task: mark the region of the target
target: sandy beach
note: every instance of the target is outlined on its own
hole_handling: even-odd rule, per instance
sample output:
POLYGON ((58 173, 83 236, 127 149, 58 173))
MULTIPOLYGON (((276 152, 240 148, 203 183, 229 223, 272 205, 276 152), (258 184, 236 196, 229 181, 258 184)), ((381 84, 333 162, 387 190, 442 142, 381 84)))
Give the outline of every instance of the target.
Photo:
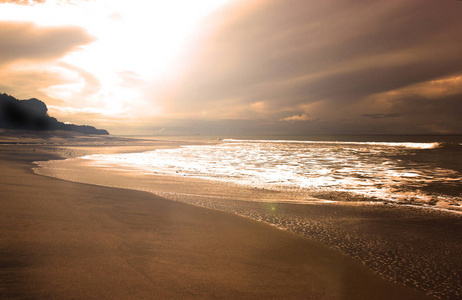
POLYGON ((0 229, 0 297, 4 299, 146 299, 179 298, 332 299, 427 299, 423 292, 396 284, 383 279, 354 260, 329 247, 298 234, 280 230, 267 224, 232 214, 172 201, 144 192, 75 183, 37 175, 32 172, 32 161, 78 156, 83 154, 140 151, 162 147, 174 147, 179 143, 131 141, 109 137, 95 139, 84 137, 47 137, 30 135, 17 139, 11 136, 3 137, 0 147, 0 229))
POLYGON ((461 1, 410 1, 220 0, 208 1, 0 0, 0 299, 256 299, 397 300, 420 299, 462 300, 462 42, 461 1))

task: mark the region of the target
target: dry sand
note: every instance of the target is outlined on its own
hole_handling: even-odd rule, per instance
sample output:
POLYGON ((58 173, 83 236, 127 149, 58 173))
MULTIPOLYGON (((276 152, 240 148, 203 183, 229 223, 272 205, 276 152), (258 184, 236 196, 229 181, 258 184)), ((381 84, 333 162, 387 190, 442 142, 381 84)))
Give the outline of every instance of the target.
MULTIPOLYGON (((325 246, 298 235, 277 229, 265 224, 231 214, 207 209, 164 199, 149 193, 74 183, 37 175, 31 171, 32 161, 89 153, 119 151, 126 141, 108 138, 96 142, 85 137, 37 137, 30 135, 22 138, 19 145, 13 136, 2 139, 9 144, 0 145, 0 299, 135 299, 184 298, 236 298, 359 299, 426 299, 423 293, 388 282, 378 277, 355 261, 325 246)), ((170 146, 175 144, 131 142, 130 150, 170 146)))

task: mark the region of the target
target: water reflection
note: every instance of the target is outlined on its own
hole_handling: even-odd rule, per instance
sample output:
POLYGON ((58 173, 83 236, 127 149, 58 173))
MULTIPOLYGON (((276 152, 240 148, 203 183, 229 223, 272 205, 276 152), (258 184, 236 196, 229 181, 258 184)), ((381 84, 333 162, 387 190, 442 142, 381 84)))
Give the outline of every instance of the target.
POLYGON ((407 156, 414 156, 437 147, 438 143, 320 142, 294 141, 250 141, 226 140, 222 143, 211 145, 201 145, 187 146, 175 149, 161 149, 144 153, 108 155, 95 155, 84 157, 100 164, 108 163, 137 169, 149 173, 189 176, 237 183, 248 186, 283 191, 296 191, 300 194, 328 199, 342 196, 344 200, 379 200, 427 204, 446 203, 457 205, 462 203, 460 195, 448 195, 428 188, 435 185, 461 185, 462 178, 460 172, 447 168, 436 167, 429 163, 401 159, 407 156))

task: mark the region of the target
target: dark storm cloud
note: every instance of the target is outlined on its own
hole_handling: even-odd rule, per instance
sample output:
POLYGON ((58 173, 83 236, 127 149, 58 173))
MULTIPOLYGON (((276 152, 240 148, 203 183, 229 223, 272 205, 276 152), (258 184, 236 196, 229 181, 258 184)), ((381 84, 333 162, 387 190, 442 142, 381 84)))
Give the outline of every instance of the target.
POLYGON ((363 114, 364 117, 375 119, 391 118, 395 118, 401 116, 401 114, 397 113, 390 113, 388 114, 363 114))
POLYGON ((20 60, 33 60, 38 61, 59 58, 81 46, 89 43, 94 40, 83 28, 69 26, 63 27, 41 27, 37 26, 32 23, 16 22, 6 22, 4 21, 0 23, 0 56, 0 65, 20 60))
MULTIPOLYGON (((451 113, 455 110, 462 111, 461 101, 448 100, 446 95, 436 96, 431 101, 423 100, 421 95, 410 94, 394 100, 388 97, 388 105, 380 105, 370 100, 372 96, 418 84, 424 85, 436 79, 449 78, 462 74, 461 44, 462 26, 460 19, 462 3, 457 1, 343 1, 270 0, 261 2, 250 9, 248 0, 226 10, 209 21, 215 28, 197 40, 196 48, 185 61, 185 75, 179 83, 170 87, 163 95, 169 102, 168 106, 171 111, 195 111, 226 112, 228 118, 234 112, 234 118, 258 118, 278 120, 300 120, 298 124, 283 126, 293 126, 324 129, 330 131, 349 128, 354 131, 364 126, 376 126, 378 130, 391 131, 395 130, 432 131, 429 121, 437 123, 448 131, 459 131, 461 121, 451 113), (421 105, 416 111, 415 105, 421 105)), ((456 94, 450 99, 461 99, 462 94, 456 94)))

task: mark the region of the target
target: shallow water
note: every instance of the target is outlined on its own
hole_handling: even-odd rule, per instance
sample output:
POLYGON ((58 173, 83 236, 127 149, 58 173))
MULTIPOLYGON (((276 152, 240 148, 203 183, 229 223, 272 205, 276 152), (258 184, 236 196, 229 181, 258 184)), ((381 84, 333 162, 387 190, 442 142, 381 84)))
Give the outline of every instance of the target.
POLYGON ((358 260, 383 277, 397 283, 421 289, 432 295, 446 299, 457 299, 462 293, 462 261, 459 254, 462 249, 460 232, 462 227, 459 211, 461 200, 461 148, 459 142, 440 144, 438 139, 415 140, 350 141, 311 141, 255 140, 228 140, 170 149, 159 149, 145 153, 94 155, 60 161, 38 162, 35 171, 40 174, 78 182, 150 191, 167 198, 209 208, 230 212, 271 224, 279 228, 300 234, 328 245, 358 260), (441 212, 444 208, 452 213, 441 212))
POLYGON ((458 210, 462 204, 462 175, 460 168, 461 147, 459 143, 419 142, 363 142, 341 141, 296 141, 274 140, 236 140, 230 139, 214 144, 185 146, 173 149, 160 149, 148 152, 138 153, 85 156, 81 158, 94 165, 102 167, 115 166, 120 170, 129 170, 144 173, 199 178, 239 184, 248 188, 263 188, 298 196, 290 198, 295 202, 315 198, 327 200, 370 201, 394 202, 458 210), (452 158, 456 164, 443 163, 452 158))

